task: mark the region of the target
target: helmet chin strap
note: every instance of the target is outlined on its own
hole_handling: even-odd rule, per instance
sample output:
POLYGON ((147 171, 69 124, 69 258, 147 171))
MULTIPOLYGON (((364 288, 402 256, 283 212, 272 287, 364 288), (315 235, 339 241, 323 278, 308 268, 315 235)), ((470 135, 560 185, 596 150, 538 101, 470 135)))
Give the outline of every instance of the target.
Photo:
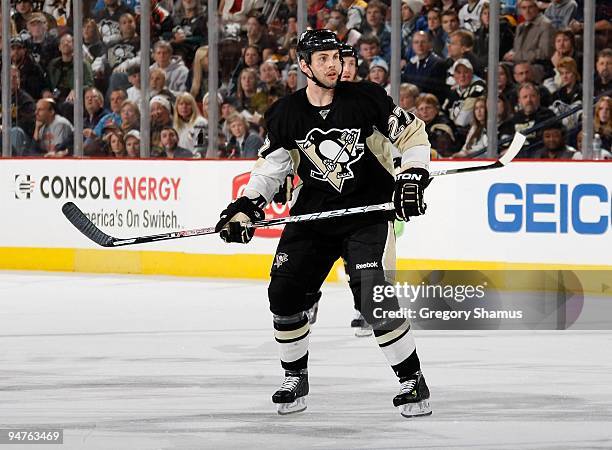
POLYGON ((324 89, 326 89, 330 90, 335 89, 335 88, 337 84, 341 79, 344 66, 344 62, 342 60, 341 65, 341 69, 338 76, 336 83, 331 87, 327 86, 320 81, 314 74, 314 72, 312 68, 308 62, 306 63, 312 74, 312 76, 309 76, 306 72, 302 71, 302 72, 305 76, 311 80, 318 86, 324 89))

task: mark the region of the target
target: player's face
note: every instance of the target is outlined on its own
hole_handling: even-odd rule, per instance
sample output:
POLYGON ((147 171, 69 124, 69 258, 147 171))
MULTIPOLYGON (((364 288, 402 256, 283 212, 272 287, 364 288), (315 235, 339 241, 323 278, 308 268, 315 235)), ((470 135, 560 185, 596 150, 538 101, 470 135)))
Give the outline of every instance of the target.
MULTIPOLYGON (((339 78, 340 72, 342 68, 339 51, 337 50, 326 50, 322 51, 314 52, 311 57, 311 62, 310 66, 312 70, 312 74, 323 84, 330 88, 335 86, 339 78)), ((302 69, 307 72, 307 66, 302 69)), ((304 61, 300 62, 305 65, 304 61)))
POLYGON ((466 88, 471 83, 473 76, 473 71, 463 65, 459 65, 455 70, 453 75, 456 82, 458 86, 462 88, 466 88))
POLYGON ((357 63, 355 57, 343 57, 344 63, 341 81, 355 81, 356 76, 357 72, 357 63))

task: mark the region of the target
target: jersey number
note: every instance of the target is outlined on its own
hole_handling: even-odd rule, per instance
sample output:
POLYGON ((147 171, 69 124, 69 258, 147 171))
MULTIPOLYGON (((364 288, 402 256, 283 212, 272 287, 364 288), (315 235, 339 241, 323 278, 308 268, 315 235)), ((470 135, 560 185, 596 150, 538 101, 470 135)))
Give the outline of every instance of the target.
POLYGON ((388 120, 388 126, 389 138, 391 142, 395 142, 408 125, 412 122, 412 118, 400 107, 396 106, 393 111, 388 120))

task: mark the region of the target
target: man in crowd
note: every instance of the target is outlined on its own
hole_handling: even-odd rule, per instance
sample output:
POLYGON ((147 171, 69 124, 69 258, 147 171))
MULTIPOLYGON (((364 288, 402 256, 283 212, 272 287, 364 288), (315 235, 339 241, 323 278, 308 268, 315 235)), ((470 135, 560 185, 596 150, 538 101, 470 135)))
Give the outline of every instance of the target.
POLYGON ((67 119, 56 113, 56 104, 53 99, 45 98, 38 101, 36 105, 36 120, 35 129, 33 135, 38 147, 45 157, 63 157, 69 154, 69 150, 65 145, 73 140, 73 127, 67 119))
POLYGON ((563 125, 559 122, 547 126, 542 130, 543 146, 534 151, 532 155, 533 159, 582 159, 581 153, 566 145, 563 125))
POLYGON ((444 76, 446 71, 444 61, 438 56, 433 53, 430 35, 423 31, 418 31, 413 35, 412 42, 413 55, 405 67, 401 77, 403 82, 411 83, 417 86, 421 92, 427 92, 432 93, 441 99, 445 94, 444 76))
POLYGON ((47 79, 43 70, 33 59, 29 54, 26 44, 20 36, 12 37, 10 42, 11 50, 11 62, 18 68, 22 82, 22 89, 35 99, 42 98, 43 90, 48 89, 47 79))
POLYGON ((523 134, 527 137, 527 144, 519 154, 519 157, 531 157, 534 151, 542 140, 542 130, 531 133, 524 132, 537 124, 540 124, 554 116, 554 113, 548 109, 541 107, 539 91, 534 83, 526 82, 519 87, 518 96, 519 111, 513 117, 512 122, 515 132, 519 132, 523 134))
POLYGON ((164 70, 166 77, 166 86, 170 91, 177 92, 181 92, 186 91, 186 84, 189 73, 188 69, 180 58, 181 57, 173 57, 173 50, 171 44, 165 41, 159 40, 154 46, 154 51, 153 56, 155 63, 150 68, 151 70, 158 68, 164 70))

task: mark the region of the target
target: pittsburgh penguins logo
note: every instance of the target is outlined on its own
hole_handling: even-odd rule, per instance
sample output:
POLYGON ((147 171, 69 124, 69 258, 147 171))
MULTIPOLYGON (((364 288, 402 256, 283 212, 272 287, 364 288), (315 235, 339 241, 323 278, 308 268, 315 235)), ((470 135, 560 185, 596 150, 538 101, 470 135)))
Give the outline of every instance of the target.
POLYGON ((317 180, 329 182, 337 191, 341 192, 345 180, 355 178, 350 166, 364 155, 364 144, 359 143, 360 129, 333 129, 326 131, 315 128, 309 132, 304 140, 296 141, 298 146, 315 166, 318 170, 312 170, 310 176, 317 180))

